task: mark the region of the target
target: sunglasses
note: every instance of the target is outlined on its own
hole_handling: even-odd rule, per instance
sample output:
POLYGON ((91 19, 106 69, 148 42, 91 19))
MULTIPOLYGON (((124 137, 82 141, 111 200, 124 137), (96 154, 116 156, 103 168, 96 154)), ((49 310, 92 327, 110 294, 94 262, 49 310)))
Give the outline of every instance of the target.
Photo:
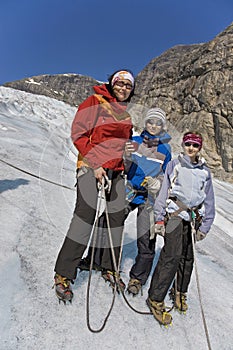
POLYGON ((132 90, 133 86, 132 85, 128 83, 124 83, 123 81, 117 81, 114 85, 118 86, 119 87, 124 87, 125 86, 127 90, 132 90))
POLYGON ((190 147, 192 144, 193 148, 200 148, 200 145, 198 143, 194 143, 186 142, 184 143, 185 147, 190 147))
POLYGON ((148 122, 146 123, 149 123, 151 125, 162 126, 163 124, 164 123, 160 120, 150 119, 146 121, 148 122))

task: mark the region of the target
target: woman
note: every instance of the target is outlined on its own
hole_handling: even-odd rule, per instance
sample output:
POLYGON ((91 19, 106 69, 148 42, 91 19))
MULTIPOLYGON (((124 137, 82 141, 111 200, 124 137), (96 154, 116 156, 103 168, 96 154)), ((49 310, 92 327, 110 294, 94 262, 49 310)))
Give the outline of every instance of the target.
MULTIPOLYGON (((57 297, 65 302, 72 300, 73 293, 70 285, 76 277, 77 268, 88 243, 92 229, 96 213, 97 198, 98 190, 98 183, 102 184, 102 180, 111 176, 111 188, 106 196, 109 215, 109 219, 113 241, 115 257, 118 264, 121 239, 124 222, 125 189, 123 173, 124 169, 123 160, 123 155, 125 143, 132 136, 132 125, 130 115, 126 112, 127 104, 130 100, 134 91, 134 77, 130 70, 118 70, 109 77, 108 84, 93 87, 95 94, 87 98, 79 107, 72 124, 71 136, 74 144, 79 152, 77 166, 77 200, 72 220, 67 234, 58 256, 55 267, 55 289, 57 297)), ((105 279, 111 278, 109 272, 114 273, 114 267, 110 259, 106 259, 101 262, 106 272, 105 279)))
POLYGON ((169 162, 166 169, 161 189, 155 203, 154 209, 156 222, 155 229, 162 233, 161 226, 165 231, 164 242, 157 265, 153 274, 149 290, 149 295, 147 303, 154 316, 159 323, 166 325, 172 323, 172 318, 170 314, 166 312, 164 300, 169 288, 177 274, 176 280, 170 293, 174 303, 175 308, 182 312, 186 311, 188 307, 186 300, 188 287, 190 282, 193 266, 193 260, 192 231, 191 222, 195 212, 196 218, 202 217, 196 235, 196 241, 203 240, 210 229, 215 216, 214 195, 210 171, 206 165, 204 159, 199 157, 199 152, 202 147, 202 136, 196 132, 189 132, 184 134, 182 144, 184 152, 175 159, 169 162), (168 220, 164 228, 164 220, 166 216, 168 220))

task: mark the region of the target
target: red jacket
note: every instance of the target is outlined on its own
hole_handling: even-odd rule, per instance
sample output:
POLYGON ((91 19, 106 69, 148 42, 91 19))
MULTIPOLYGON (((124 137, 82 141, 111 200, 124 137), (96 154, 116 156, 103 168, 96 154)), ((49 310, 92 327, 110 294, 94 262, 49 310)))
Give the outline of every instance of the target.
POLYGON ((89 97, 80 105, 73 121, 71 131, 71 136, 74 144, 79 151, 78 162, 78 167, 84 165, 89 166, 95 169, 101 166, 113 170, 123 170, 123 155, 125 143, 132 136, 132 125, 130 116, 126 111, 127 106, 126 103, 117 102, 116 98, 111 95, 105 84, 98 86, 94 86, 93 88, 96 94, 89 97))

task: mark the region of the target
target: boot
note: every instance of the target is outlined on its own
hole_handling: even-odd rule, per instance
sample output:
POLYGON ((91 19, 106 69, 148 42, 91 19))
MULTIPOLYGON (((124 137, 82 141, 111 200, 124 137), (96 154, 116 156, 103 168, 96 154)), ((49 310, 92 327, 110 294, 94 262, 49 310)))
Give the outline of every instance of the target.
POLYGON ((173 302, 175 308, 181 312, 186 312, 188 308, 188 305, 186 301, 187 299, 187 295, 188 294, 177 291, 175 291, 175 288, 171 288, 170 292, 169 293, 170 298, 173 302))
POLYGON ((111 289, 115 289, 115 285, 117 285, 117 289, 118 295, 121 291, 123 292, 125 288, 126 287, 124 282, 123 281, 120 277, 120 275, 113 271, 107 270, 103 270, 102 272, 102 276, 105 281, 105 282, 109 282, 109 285, 113 288, 111 289))
POLYGON ((165 301, 159 302, 154 301, 149 298, 146 301, 148 306, 156 320, 162 325, 170 325, 172 322, 172 317, 167 311, 166 313, 166 308, 164 302, 165 301))
POLYGON ((75 283, 71 280, 56 273, 54 277, 55 284, 54 282, 55 290, 55 292, 59 300, 59 304, 61 300, 62 301, 66 304, 66 301, 72 302, 73 294, 70 284, 73 283, 71 284, 75 283))
POLYGON ((128 285, 127 290, 130 295, 130 293, 134 296, 136 296, 138 294, 142 287, 141 283, 138 279, 134 279, 132 277, 129 281, 128 285))

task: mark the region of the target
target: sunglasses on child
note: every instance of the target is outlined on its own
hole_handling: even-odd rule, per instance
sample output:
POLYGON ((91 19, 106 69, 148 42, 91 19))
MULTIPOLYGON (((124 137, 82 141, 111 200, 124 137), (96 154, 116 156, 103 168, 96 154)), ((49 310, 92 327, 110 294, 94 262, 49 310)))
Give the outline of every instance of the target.
POLYGON ((197 143, 194 143, 186 142, 184 143, 185 147, 190 147, 192 144, 193 148, 198 148, 201 146, 197 143))
POLYGON ((127 90, 132 90, 133 86, 129 83, 125 83, 122 81, 117 81, 114 85, 118 86, 119 87, 124 87, 125 86, 127 90))
POLYGON ((161 126, 163 125, 163 122, 160 120, 152 119, 148 119, 146 122, 152 125, 161 126))

